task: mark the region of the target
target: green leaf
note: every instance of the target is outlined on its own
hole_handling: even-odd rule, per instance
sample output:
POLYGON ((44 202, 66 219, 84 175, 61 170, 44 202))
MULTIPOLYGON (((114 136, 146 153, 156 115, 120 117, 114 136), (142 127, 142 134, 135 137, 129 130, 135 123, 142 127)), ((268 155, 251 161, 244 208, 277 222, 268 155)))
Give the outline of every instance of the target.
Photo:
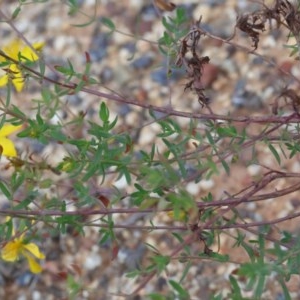
POLYGON ((183 271, 179 282, 182 283, 188 274, 189 271, 192 265, 193 265, 191 261, 188 261, 186 264, 186 265, 183 271))
POLYGON ((273 145, 271 144, 268 145, 268 146, 270 150, 274 156, 276 160, 279 165, 281 164, 281 160, 279 155, 277 151, 273 145))
POLYGON ((116 116, 114 120, 107 126, 107 129, 110 130, 114 128, 117 123, 118 119, 118 116, 116 116))
POLYGON ((99 115, 100 119, 104 122, 108 122, 109 120, 109 111, 105 103, 103 101, 100 106, 99 115))
POLYGON ((18 210, 26 208, 33 202, 38 194, 38 192, 36 191, 31 191, 33 192, 29 193, 25 199, 21 200, 21 202, 15 206, 14 207, 15 210, 18 210))
POLYGON ((226 171, 227 175, 230 175, 230 168, 226 161, 222 159, 221 158, 221 163, 225 171, 226 171))
POLYGON ((185 299, 189 299, 189 295, 188 293, 180 284, 173 280, 169 280, 169 283, 173 288, 178 293, 181 298, 185 299))
POLYGON ((236 128, 233 126, 226 127, 218 126, 216 129, 217 133, 222 137, 237 137, 238 134, 236 128))
POLYGON ((165 296, 155 293, 151 293, 151 294, 146 295, 147 299, 154 300, 165 300, 169 299, 165 296))
POLYGON ((181 243, 185 242, 184 241, 182 237, 180 237, 182 236, 177 233, 173 232, 172 235, 181 243))
POLYGON ((39 69, 41 76, 44 76, 45 74, 46 66, 43 60, 38 60, 39 69))
POLYGON ((49 133, 50 136, 55 140, 61 142, 65 142, 67 141, 67 137, 61 132, 59 128, 53 128, 52 130, 52 127, 49 133))
POLYGON ((50 104, 53 98, 53 96, 50 90, 45 88, 43 88, 41 92, 41 96, 42 96, 44 102, 48 104, 50 104))
POLYGON ((168 47, 172 47, 170 46, 174 43, 174 39, 171 36, 171 35, 166 32, 164 32, 163 36, 159 41, 159 43, 168 47))
POLYGON ((13 173, 11 179, 11 188, 13 192, 14 190, 14 192, 18 190, 18 188, 22 185, 26 178, 24 173, 19 173, 21 174, 15 173, 13 173))
POLYGON ((170 257, 168 256, 158 255, 153 256, 152 258, 156 265, 158 272, 161 273, 164 269, 165 271, 166 266, 168 265, 170 261, 170 257))
POLYGON ((124 166, 123 166, 119 168, 118 169, 119 173, 120 171, 120 177, 124 176, 128 185, 132 184, 131 183, 131 175, 128 169, 124 166))
POLYGON ((186 9, 182 7, 178 7, 176 10, 176 21, 178 24, 179 25, 187 21, 186 9))
POLYGON ((178 29, 176 28, 175 28, 174 24, 170 24, 174 22, 172 22, 172 19, 168 18, 168 19, 165 17, 162 18, 162 23, 165 28, 169 31, 172 32, 174 32, 178 29))
POLYGON ((18 106, 12 105, 12 110, 15 115, 19 118, 22 119, 26 119, 26 115, 17 107, 18 106))
POLYGON ((130 278, 134 278, 140 275, 141 271, 137 270, 134 270, 134 271, 126 273, 125 277, 130 278))
POLYGON ((201 198, 201 200, 203 200, 205 202, 212 202, 213 200, 213 196, 211 192, 210 191, 207 195, 207 196, 201 198))
POLYGON ((53 182, 52 179, 48 179, 50 178, 46 179, 45 179, 39 182, 39 185, 38 185, 40 189, 46 189, 50 188, 53 182))
POLYGON ((288 231, 283 230, 281 233, 283 237, 279 240, 283 243, 290 243, 292 241, 293 237, 293 235, 288 231))
POLYGON ((12 200, 12 195, 8 187, 5 182, 0 181, 0 189, 4 195, 5 195, 8 200, 12 200))
POLYGON ((108 27, 111 31, 115 31, 115 25, 111 19, 105 17, 101 17, 101 22, 104 26, 108 27))
POLYGON ((101 238, 99 242, 100 245, 104 245, 111 237, 111 233, 109 231, 105 231, 107 232, 104 232, 102 237, 101 238))
POLYGON ((76 73, 71 62, 70 61, 69 59, 68 61, 68 66, 70 67, 60 66, 54 66, 54 67, 57 71, 62 73, 62 74, 70 76, 68 78, 69 81, 76 73))
POLYGON ((206 136, 210 145, 212 146, 215 145, 215 142, 211 134, 208 130, 205 130, 206 136))
POLYGON ((264 291, 265 284, 266 278, 266 276, 262 275, 258 277, 257 285, 255 291, 255 299, 260 299, 264 291))
POLYGON ((291 57, 295 55, 295 54, 299 52, 299 48, 298 44, 293 44, 295 45, 282 45, 286 48, 290 48, 292 51, 289 56, 291 57))
POLYGON ((37 114, 36 117, 37 122, 38 126, 43 126, 44 125, 44 121, 42 117, 41 118, 40 114, 37 114))
POLYGON ((5 240, 9 240, 12 236, 14 232, 14 229, 13 220, 14 219, 10 218, 5 222, 4 227, 5 225, 5 232, 2 233, 5 233, 5 236, 1 235, 5 240))
POLYGON ((14 11, 12 15, 12 19, 15 19, 19 14, 21 10, 21 6, 18 6, 14 11))
POLYGON ((76 299, 74 297, 77 295, 82 287, 81 286, 78 282, 76 282, 74 277, 72 275, 68 274, 67 281, 68 290, 70 295, 72 299, 76 299))
POLYGON ((217 261, 222 262, 228 262, 230 258, 229 255, 223 254, 225 255, 220 254, 216 252, 211 252, 209 255, 210 258, 212 258, 217 261))
POLYGON ((282 288, 284 296, 283 299, 286 300, 290 300, 293 298, 291 298, 289 290, 285 283, 285 282, 279 275, 277 279, 277 280, 280 284, 282 288))
POLYGON ((233 295, 229 295, 233 298, 230 299, 243 299, 241 292, 241 290, 236 279, 231 275, 230 274, 229 278, 231 285, 231 286, 233 290, 233 295))

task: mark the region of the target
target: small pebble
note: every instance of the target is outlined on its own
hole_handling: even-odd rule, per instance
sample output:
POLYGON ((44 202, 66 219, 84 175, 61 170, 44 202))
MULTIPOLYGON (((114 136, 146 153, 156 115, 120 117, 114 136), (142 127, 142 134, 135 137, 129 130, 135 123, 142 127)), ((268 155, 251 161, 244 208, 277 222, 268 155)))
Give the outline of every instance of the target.
POLYGON ((202 180, 201 180, 199 184, 200 188, 204 190, 205 191, 207 191, 214 187, 215 183, 212 179, 204 180, 206 179, 202 180))
POLYGON ((17 277, 16 281, 19 286, 23 287, 28 286, 33 279, 34 278, 34 274, 28 271, 26 271, 21 274, 21 275, 17 277))
POLYGON ((253 165, 249 165, 247 168, 247 171, 249 175, 254 177, 255 176, 259 175, 261 172, 261 166, 254 164, 253 165))
POLYGON ((186 185, 186 189, 189 194, 190 192, 190 194, 195 196, 199 194, 200 190, 200 185, 198 183, 190 182, 186 185))
POLYGON ((103 84, 107 83, 112 80, 114 76, 114 72, 112 68, 108 66, 105 66, 101 71, 100 76, 101 84, 103 84))
POLYGON ((33 290, 32 296, 32 300, 41 300, 42 298, 42 296, 40 292, 35 290, 34 292, 33 290))
POLYGON ((92 253, 94 252, 88 254, 85 258, 84 264, 84 268, 88 270, 93 270, 101 265, 102 261, 101 256, 97 253, 92 253))
POLYGON ((131 65, 134 69, 139 70, 144 69, 150 67, 153 62, 153 57, 150 55, 144 55, 139 58, 135 59, 131 64, 131 65))
POLYGON ((97 33, 92 39, 92 43, 91 43, 89 51, 90 57, 92 62, 98 62, 102 60, 107 54, 107 48, 109 44, 109 34, 105 33, 97 33))
POLYGON ((157 132, 161 131, 160 130, 160 126, 158 124, 154 123, 150 125, 143 128, 142 129, 140 135, 139 141, 139 145, 142 146, 149 145, 150 143, 152 144, 154 139, 155 139, 157 132))
POLYGON ((128 185, 127 181, 125 177, 126 176, 122 176, 120 179, 114 182, 114 186, 118 189, 121 190, 119 189, 123 189, 127 187, 128 185))
POLYGON ((168 84, 168 80, 166 72, 166 69, 164 68, 159 68, 159 69, 152 72, 151 75, 151 79, 155 82, 160 83, 162 85, 166 85, 168 84))
POLYGON ((144 5, 141 10, 139 14, 144 19, 142 20, 148 21, 152 21, 158 18, 158 14, 156 10, 154 5, 152 3, 150 4, 144 5))
POLYGON ((232 96, 232 103, 234 107, 238 108, 242 108, 257 109, 262 107, 262 101, 260 97, 255 93, 251 91, 246 90, 245 85, 246 87, 246 81, 243 79, 241 79, 237 81, 234 92, 232 96))

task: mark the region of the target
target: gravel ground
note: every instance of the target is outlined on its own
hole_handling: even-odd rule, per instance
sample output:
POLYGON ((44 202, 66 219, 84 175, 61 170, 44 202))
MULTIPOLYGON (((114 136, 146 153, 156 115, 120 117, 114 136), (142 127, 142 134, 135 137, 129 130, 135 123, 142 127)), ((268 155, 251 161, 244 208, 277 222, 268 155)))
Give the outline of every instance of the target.
MULTIPOLYGON (((68 1, 53 1, 25 6, 14 23, 30 42, 45 41, 44 58, 49 65, 63 65, 69 59, 75 68, 82 71, 85 61, 85 51, 89 52, 92 62, 92 75, 102 80, 103 84, 99 89, 104 91, 113 90, 122 94, 153 105, 166 106, 171 103, 178 110, 200 112, 201 108, 194 94, 183 91, 186 80, 183 72, 176 72, 169 78, 166 74, 167 63, 159 53, 156 44, 134 39, 129 33, 154 42, 160 38, 164 30, 160 16, 151 1, 128 0, 124 1, 98 1, 97 11, 93 0, 80 1, 82 14, 69 15, 68 1), (100 23, 102 16, 111 18, 121 32, 110 34, 100 23), (73 25, 87 23, 95 13, 97 18, 91 25, 83 27, 73 25)), ((154 232, 150 234, 136 230, 122 230, 117 233, 121 247, 115 260, 111 261, 110 245, 99 246, 98 228, 86 227, 82 236, 71 228, 65 235, 48 237, 42 245, 47 256, 42 274, 34 276, 26 270, 26 266, 0 263, 0 294, 3 299, 66 299, 66 274, 71 273, 84 287, 77 299, 124 299, 112 293, 130 293, 139 282, 126 278, 125 274, 147 260, 149 252, 144 243, 155 244, 163 253, 174 246, 169 232, 154 232)), ((210 64, 205 68, 203 76, 207 94, 212 100, 211 107, 212 111, 219 114, 246 115, 263 115, 271 112, 270 104, 278 90, 288 82, 278 71, 258 57, 204 36, 199 47, 202 56, 210 56, 210 64)), ((228 39, 233 32, 237 14, 252 11, 258 8, 258 4, 250 1, 226 0, 174 1, 175 4, 185 6, 191 18, 197 19, 202 15, 201 26, 213 35, 228 39)), ((201 181, 199 184, 189 183, 186 190, 199 199, 211 190, 219 200, 224 190, 233 194, 262 174, 262 167, 240 163, 232 167, 231 176, 224 175, 201 181)), ((225 280, 236 266, 232 264, 220 264, 212 262, 194 264, 188 273, 189 290, 195 299, 208 299, 210 293, 227 288, 225 280)), ((265 33, 261 39, 258 52, 267 56, 287 71, 291 71, 295 76, 299 75, 299 67, 282 45, 287 42, 285 34, 274 28, 272 34, 265 33)), ((245 205, 241 209, 241 214, 254 221, 283 216, 299 207, 299 195, 295 193, 282 202, 245 205)), ((96 118, 100 100, 96 96, 80 93, 66 97, 65 110, 60 113, 65 120, 84 110, 91 119, 96 118)), ((140 127, 150 121, 140 108, 115 102, 107 102, 112 114, 117 115, 124 131, 140 127)), ((38 157, 47 157, 49 164, 57 164, 66 153, 62 146, 50 145, 45 146, 28 139, 26 147, 38 157)), ((39 84, 32 85, 13 97, 14 104, 30 114, 30 99, 39 97, 39 84)), ((145 149, 153 144, 157 129, 155 125, 143 127, 136 137, 137 149, 145 149)), ((137 299, 143 299, 143 294, 153 291, 165 292, 167 283, 164 273, 149 283, 137 299)), ((232 240, 228 237, 220 242, 220 253, 232 253, 237 261, 242 261, 245 255, 232 249, 232 240)), ((17 35, 7 24, 1 22, 0 33, 2 46, 17 35)), ((126 219, 119 217, 119 222, 127 225, 148 223, 149 219, 143 213, 126 219)), ((1 1, 0 8, 8 17, 17 5, 17 1, 1 1)), ((274 166, 275 158, 262 147, 257 156, 263 157, 266 166, 274 166)), ((234 42, 251 48, 251 41, 244 35, 240 33, 233 38, 234 42)), ((264 299, 279 299, 279 287, 270 286, 264 299)), ((175 279, 180 271, 177 264, 170 263, 167 275, 175 279)), ((292 278, 289 288, 295 293, 295 299, 299 299, 299 280, 292 278)), ((299 173, 300 165, 296 159, 283 167, 299 173)), ((294 222, 286 222, 280 227, 298 232, 299 226, 294 222)), ((171 221, 167 216, 159 215, 153 220, 160 225, 171 221)), ((114 182, 115 178, 110 179, 120 190, 131 191, 123 181, 114 182)), ((85 136, 85 128, 74 128, 79 137, 85 136)), ((16 141, 18 149, 24 149, 24 141, 16 141)), ((251 154, 246 151, 243 155, 246 162, 251 154)), ((249 133, 255 133, 258 129, 254 126, 249 129, 249 133)), ((196 245, 192 250, 197 253, 202 245, 196 245)), ((180 120, 185 127, 188 120, 180 120)))

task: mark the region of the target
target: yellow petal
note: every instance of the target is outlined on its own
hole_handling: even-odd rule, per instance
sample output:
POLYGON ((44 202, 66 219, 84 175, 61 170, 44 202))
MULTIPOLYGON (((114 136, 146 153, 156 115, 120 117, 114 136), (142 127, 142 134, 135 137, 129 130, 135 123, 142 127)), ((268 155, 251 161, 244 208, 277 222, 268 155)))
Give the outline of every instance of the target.
POLYGON ((10 43, 2 48, 5 53, 12 58, 16 60, 18 60, 18 56, 21 49, 22 44, 20 40, 18 39, 11 41, 10 43))
POLYGON ((22 127, 22 125, 16 126, 15 126, 11 124, 6 124, 8 125, 4 125, 0 130, 0 137, 1 155, 2 155, 10 157, 16 157, 17 155, 17 153, 13 142, 7 138, 5 137, 7 136, 14 132, 18 130, 22 127))
POLYGON ((23 89, 24 85, 24 77, 22 75, 21 71, 17 65, 15 64, 11 64, 9 68, 11 77, 12 78, 12 82, 18 92, 19 92, 23 89))
MULTIPOLYGON (((27 60, 34 61, 38 60, 38 56, 29 46, 25 46, 23 50, 21 52, 21 56, 26 58, 27 60)), ((45 43, 41 42, 39 43, 35 43, 31 46, 37 51, 39 51, 43 48, 44 44, 45 43)))
POLYGON ((33 48, 38 51, 41 51, 45 44, 44 42, 38 42, 33 44, 33 48))
POLYGON ((0 87, 6 86, 8 82, 8 75, 6 75, 8 74, 4 75, 0 77, 0 87))
POLYGON ((24 255, 28 261, 30 270, 31 272, 36 274, 41 272, 42 270, 42 269, 41 265, 37 262, 35 260, 30 254, 25 254, 24 252, 24 255))
POLYGON ((33 243, 23 244, 24 249, 25 249, 37 258, 40 259, 44 259, 45 257, 45 256, 41 251, 40 253, 39 247, 35 244, 33 243))
POLYGON ((0 148, 1 155, 2 155, 9 157, 16 157, 17 155, 17 153, 14 145, 12 141, 4 137, 0 137, 0 144, 1 150, 0 148))
POLYGON ((12 262, 17 260, 19 256, 19 254, 22 248, 22 241, 18 239, 7 243, 3 248, 1 252, 1 256, 3 260, 12 262))
POLYGON ((172 210, 174 211, 168 211, 167 214, 168 216, 176 221, 186 221, 187 219, 187 213, 183 210, 176 211, 172 210))
POLYGON ((15 87, 16 91, 18 92, 22 91, 22 90, 24 86, 24 78, 20 77, 18 78, 16 78, 12 79, 12 82, 15 87))
MULTIPOLYGON (((16 60, 23 62, 27 60, 31 61, 35 61, 39 58, 37 54, 32 49, 33 47, 36 51, 40 51, 44 46, 44 42, 40 42, 32 44, 32 48, 24 44, 21 40, 17 39, 10 42, 6 47, 5 45, 2 49, 7 55, 16 60)), ((21 71, 17 64, 12 63, 9 67, 9 71, 10 73, 0 77, 0 87, 7 85, 9 78, 11 78, 13 84, 18 92, 22 90, 24 86, 24 79, 21 71)), ((0 56, 0 63, 7 60, 0 56)))
POLYGON ((0 130, 0 137, 7 137, 9 135, 22 128, 22 125, 14 126, 16 125, 9 124, 5 124, 0 130))

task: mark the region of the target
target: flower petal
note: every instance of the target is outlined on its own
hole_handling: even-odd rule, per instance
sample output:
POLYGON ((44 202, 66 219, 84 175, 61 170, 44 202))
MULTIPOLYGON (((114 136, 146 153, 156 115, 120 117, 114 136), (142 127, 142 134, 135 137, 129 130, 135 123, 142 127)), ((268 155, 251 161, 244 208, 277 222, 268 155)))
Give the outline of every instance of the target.
POLYGON ((8 75, 6 75, 8 74, 4 75, 0 77, 0 87, 6 86, 8 82, 8 75))
MULTIPOLYGON (((34 61, 38 60, 39 57, 38 56, 29 46, 25 46, 21 52, 21 56, 26 58, 26 59, 30 61, 34 61)), ((37 51, 39 51, 43 48, 44 44, 45 43, 41 42, 39 43, 35 43, 31 46, 37 51)))
POLYGON ((12 41, 7 45, 2 48, 4 53, 6 54, 12 58, 16 60, 18 60, 18 56, 20 51, 21 51, 22 44, 21 40, 17 39, 16 39, 12 41))
POLYGON ((0 144, 1 150, 0 148, 1 155, 3 155, 9 157, 15 157, 17 156, 17 152, 15 148, 14 143, 10 140, 4 137, 0 137, 0 144), (2 153, 1 151, 2 149, 2 153))
POLYGON ((24 255, 28 261, 30 270, 31 272, 36 274, 41 272, 42 271, 42 267, 41 266, 30 254, 26 253, 26 255, 24 252, 24 255))
POLYGON ((20 68, 15 64, 11 64, 9 68, 9 69, 11 73, 12 82, 18 92, 19 92, 23 89, 24 85, 24 77, 22 75, 20 68))
POLYGON ((44 42, 38 42, 33 44, 33 48, 38 51, 41 51, 45 44, 44 42))
POLYGON ((1 252, 1 256, 3 260, 13 262, 17 260, 22 249, 23 245, 21 240, 17 239, 7 243, 3 248, 1 252))
MULTIPOLYGON (((38 53, 43 47, 45 42, 40 42, 32 44, 32 48, 24 44, 20 39, 16 39, 11 42, 7 45, 2 48, 3 52, 13 59, 19 61, 23 62, 28 60, 31 61, 35 61, 39 58, 37 54, 33 49, 35 49, 38 53)), ((0 87, 7 85, 9 79, 11 78, 13 84, 18 92, 22 90, 24 86, 24 78, 20 69, 18 65, 13 62, 9 67, 9 74, 3 75, 5 76, 0 77, 0 87)), ((0 56, 0 62, 8 61, 0 56)))
POLYGON ((22 128, 23 125, 19 125, 5 124, 0 130, 0 137, 7 137, 9 135, 22 128))
MULTIPOLYGON (((23 244, 24 249, 25 249, 37 258, 42 259, 46 258, 45 257, 45 256, 41 251, 40 253, 39 247, 35 244, 33 243, 23 244)), ((25 253, 24 254, 25 256, 25 253)))
POLYGON ((18 92, 22 91, 22 90, 24 86, 24 78, 20 77, 18 78, 16 78, 12 79, 13 84, 15 87, 17 91, 18 92))

